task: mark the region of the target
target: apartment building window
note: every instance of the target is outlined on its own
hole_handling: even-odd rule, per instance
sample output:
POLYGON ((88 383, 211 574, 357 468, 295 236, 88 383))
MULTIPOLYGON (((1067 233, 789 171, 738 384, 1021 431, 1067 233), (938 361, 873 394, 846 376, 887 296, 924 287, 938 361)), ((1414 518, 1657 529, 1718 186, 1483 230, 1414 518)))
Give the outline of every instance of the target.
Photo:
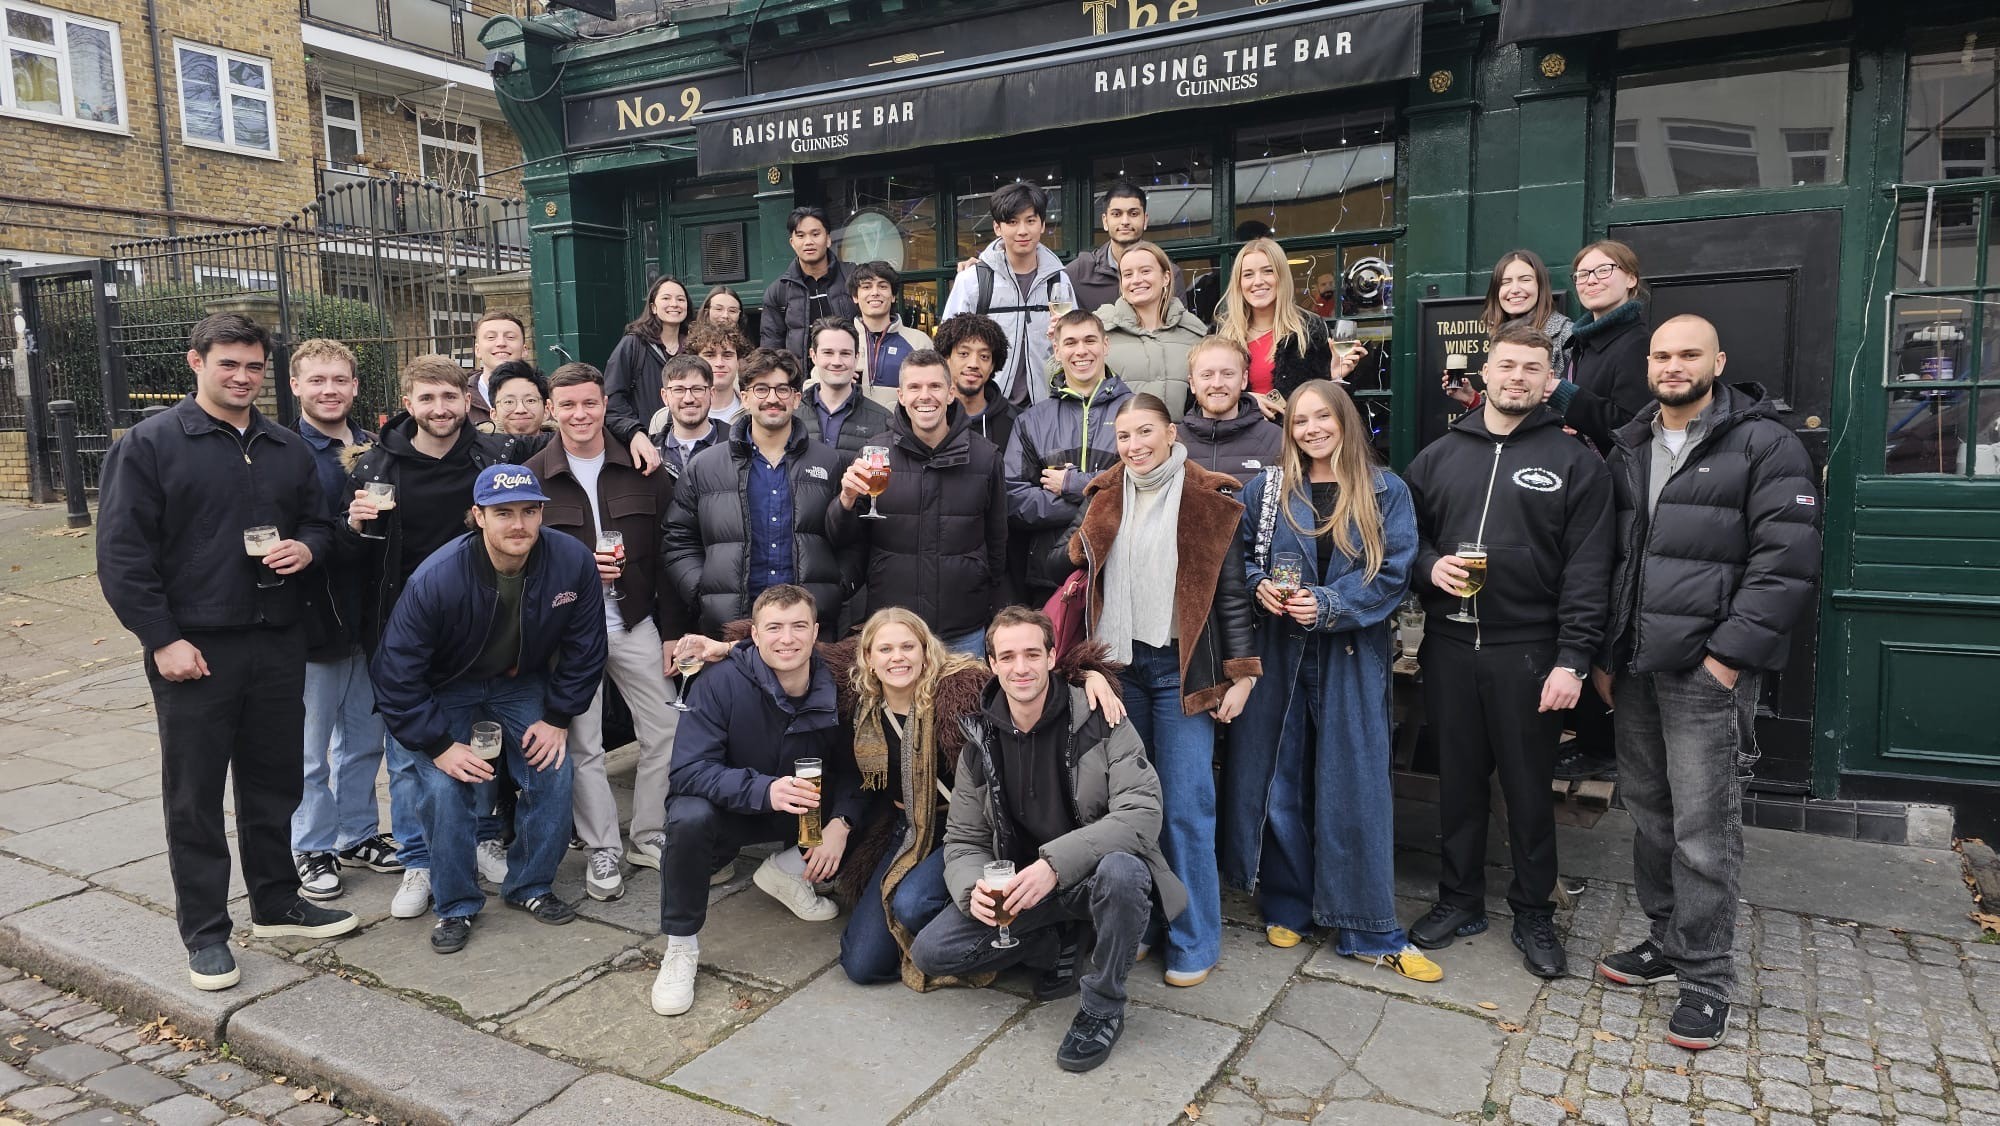
POLYGON ((421 174, 424 179, 445 186, 468 192, 479 191, 483 178, 483 157, 481 149, 480 127, 477 121, 450 120, 423 114, 419 119, 421 174))
POLYGON ((11 0, 0 5, 0 111, 91 128, 122 130, 126 121, 121 52, 117 25, 11 0))
POLYGON ((176 42, 183 138, 189 144, 273 157, 277 156, 276 126, 270 61, 199 44, 176 42))
POLYGON ((332 164, 351 167, 364 151, 363 136, 360 123, 358 97, 350 92, 327 90, 322 94, 322 114, 326 159, 332 164))

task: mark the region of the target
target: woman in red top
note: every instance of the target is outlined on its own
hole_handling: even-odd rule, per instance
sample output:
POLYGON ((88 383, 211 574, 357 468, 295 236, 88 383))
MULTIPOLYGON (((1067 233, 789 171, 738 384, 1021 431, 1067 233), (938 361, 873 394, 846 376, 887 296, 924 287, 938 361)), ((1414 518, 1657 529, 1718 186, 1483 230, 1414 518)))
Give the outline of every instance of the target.
POLYGON ((1267 418, 1280 417, 1288 394, 1310 380, 1327 378, 1340 383, 1367 354, 1359 345, 1338 361, 1333 357, 1326 322, 1312 310, 1300 307, 1283 248, 1272 238, 1256 238, 1245 244, 1236 256, 1217 316, 1217 334, 1243 345, 1250 355, 1249 387, 1267 418))

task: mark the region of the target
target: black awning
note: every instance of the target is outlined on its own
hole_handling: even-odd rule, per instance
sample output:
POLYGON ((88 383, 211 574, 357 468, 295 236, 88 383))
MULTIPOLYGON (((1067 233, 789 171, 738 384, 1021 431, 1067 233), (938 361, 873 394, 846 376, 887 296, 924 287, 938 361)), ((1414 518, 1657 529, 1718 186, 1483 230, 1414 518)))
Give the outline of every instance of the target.
POLYGON ((1564 38, 1781 6, 1796 0, 1502 0, 1499 37, 1503 43, 1564 38))
POLYGON ((1117 35, 1073 51, 1050 55, 1019 53, 868 86, 832 86, 717 106, 697 119, 698 168, 702 174, 914 148, 1404 79, 1418 74, 1422 0, 1366 0, 1332 10, 1317 7, 1173 32, 1117 35))

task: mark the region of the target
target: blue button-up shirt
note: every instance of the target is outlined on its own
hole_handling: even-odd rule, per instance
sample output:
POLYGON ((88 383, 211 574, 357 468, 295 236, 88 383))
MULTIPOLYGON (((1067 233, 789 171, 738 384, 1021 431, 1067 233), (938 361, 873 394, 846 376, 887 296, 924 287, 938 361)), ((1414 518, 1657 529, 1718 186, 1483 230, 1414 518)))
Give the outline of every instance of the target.
POLYGON ((753 599, 767 587, 794 582, 794 502, 786 465, 783 459, 771 466, 753 446, 751 451, 747 501, 750 521, 748 532, 749 559, 748 596, 753 599))
POLYGON ((350 435, 347 441, 329 437, 314 427, 302 416, 296 423, 297 430, 305 439, 314 455, 316 474, 323 496, 333 513, 337 514, 342 511, 348 469, 343 460, 345 446, 372 443, 373 436, 349 424, 350 435))

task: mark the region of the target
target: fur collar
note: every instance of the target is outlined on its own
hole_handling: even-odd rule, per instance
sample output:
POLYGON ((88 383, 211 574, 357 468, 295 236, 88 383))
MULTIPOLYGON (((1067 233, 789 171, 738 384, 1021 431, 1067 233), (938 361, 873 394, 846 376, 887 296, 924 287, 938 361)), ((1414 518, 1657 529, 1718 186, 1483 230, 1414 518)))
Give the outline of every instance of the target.
POLYGON ((1644 312, 1644 305, 1636 298, 1622 304, 1601 317, 1594 317, 1587 313, 1571 324, 1571 339, 1580 342, 1586 341, 1602 333, 1607 333, 1620 326, 1637 323, 1644 312))

